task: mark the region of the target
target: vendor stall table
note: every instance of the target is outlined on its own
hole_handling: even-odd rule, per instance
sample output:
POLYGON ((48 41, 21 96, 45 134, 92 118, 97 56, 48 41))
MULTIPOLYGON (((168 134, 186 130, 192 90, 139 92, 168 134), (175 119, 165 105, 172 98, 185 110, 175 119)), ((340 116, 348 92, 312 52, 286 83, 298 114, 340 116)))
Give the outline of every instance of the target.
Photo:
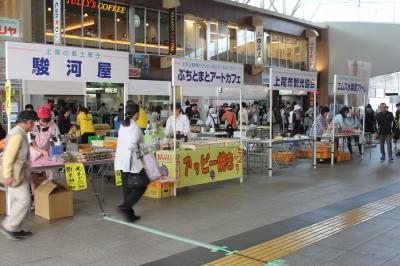
POLYGON ((197 137, 211 137, 222 138, 226 138, 228 137, 228 133, 226 132, 205 132, 203 133, 197 133, 197 137))

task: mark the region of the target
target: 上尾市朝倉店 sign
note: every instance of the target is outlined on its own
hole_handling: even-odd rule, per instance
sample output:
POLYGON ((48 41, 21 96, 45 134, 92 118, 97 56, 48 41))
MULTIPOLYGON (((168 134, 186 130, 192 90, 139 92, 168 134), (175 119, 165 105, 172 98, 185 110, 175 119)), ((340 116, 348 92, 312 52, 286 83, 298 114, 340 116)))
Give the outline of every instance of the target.
POLYGON ((235 88, 243 86, 244 72, 243 64, 228 63, 224 62, 208 61, 197 60, 181 58, 172 58, 172 84, 175 86, 207 87, 222 87, 235 88))
POLYGON ((6 79, 12 79, 35 80, 62 81, 91 82, 129 83, 129 54, 126 52, 119 52, 103 50, 38 44, 26 43, 6 42, 6 79))
POLYGON ((358 77, 354 76, 340 75, 334 75, 334 92, 337 94, 365 94, 367 91, 366 81, 365 78, 358 77))
POLYGON ((303 91, 317 91, 317 73, 315 72, 302 71, 294 69, 278 68, 270 68, 270 88, 273 90, 280 90, 303 91))

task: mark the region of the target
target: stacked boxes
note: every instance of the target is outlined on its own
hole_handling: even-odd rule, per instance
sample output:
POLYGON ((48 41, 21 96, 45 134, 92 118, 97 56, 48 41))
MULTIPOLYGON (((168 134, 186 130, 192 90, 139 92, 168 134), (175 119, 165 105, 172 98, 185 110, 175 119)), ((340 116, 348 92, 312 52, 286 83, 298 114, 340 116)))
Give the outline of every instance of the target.
POLYGON ((172 182, 166 182, 161 179, 162 180, 157 180, 152 182, 149 184, 145 193, 144 196, 150 198, 165 198, 174 196, 174 183, 172 182))
MULTIPOLYGON (((319 142, 317 143, 316 152, 316 158, 319 159, 327 159, 331 158, 331 147, 330 143, 326 142, 319 142)), ((337 157, 338 152, 336 147, 335 146, 334 153, 335 157, 337 157)))

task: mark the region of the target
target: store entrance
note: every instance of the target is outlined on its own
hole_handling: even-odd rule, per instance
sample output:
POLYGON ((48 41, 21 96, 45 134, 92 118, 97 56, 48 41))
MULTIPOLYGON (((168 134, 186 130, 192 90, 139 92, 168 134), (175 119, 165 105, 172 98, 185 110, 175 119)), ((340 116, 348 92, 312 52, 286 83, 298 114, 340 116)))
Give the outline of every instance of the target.
POLYGON ((96 123, 106 123, 112 125, 114 119, 118 114, 118 109, 121 103, 123 104, 124 96, 124 85, 119 83, 86 83, 86 103, 88 110, 92 112, 94 121, 96 123), (104 115, 104 108, 102 108, 102 114, 100 114, 101 108, 103 104, 106 108, 106 115, 104 115))

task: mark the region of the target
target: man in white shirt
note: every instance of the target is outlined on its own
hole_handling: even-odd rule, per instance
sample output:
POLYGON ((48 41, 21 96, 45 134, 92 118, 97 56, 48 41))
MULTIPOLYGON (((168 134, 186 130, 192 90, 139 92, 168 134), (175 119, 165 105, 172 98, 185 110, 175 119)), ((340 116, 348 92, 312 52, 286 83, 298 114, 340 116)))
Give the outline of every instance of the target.
MULTIPOLYGON (((181 105, 177 103, 176 106, 176 133, 179 134, 187 136, 189 134, 190 130, 190 122, 187 116, 183 114, 182 115, 182 110, 181 105)), ((165 134, 168 136, 173 137, 174 131, 174 120, 173 115, 167 119, 165 134)))

